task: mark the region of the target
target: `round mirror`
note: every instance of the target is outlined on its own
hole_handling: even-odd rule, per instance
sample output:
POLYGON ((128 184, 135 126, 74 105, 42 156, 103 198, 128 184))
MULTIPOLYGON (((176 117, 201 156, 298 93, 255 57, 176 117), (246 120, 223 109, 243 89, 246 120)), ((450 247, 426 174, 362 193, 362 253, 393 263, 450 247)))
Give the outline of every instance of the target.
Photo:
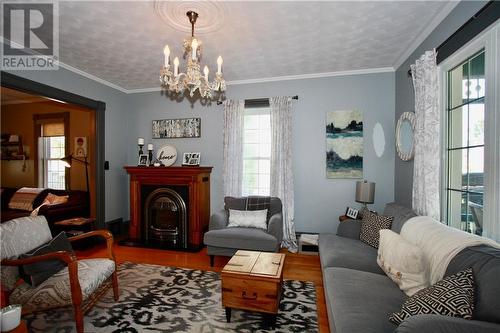
POLYGON ((408 161, 412 159, 414 154, 414 142, 413 135, 414 137, 415 119, 415 114, 412 112, 404 112, 400 117, 397 123, 396 134, 396 147, 399 158, 404 161, 408 161))
POLYGON ((383 128, 381 124, 377 122, 374 127, 373 130, 373 146, 377 157, 381 157, 383 154, 385 150, 385 136, 383 128))

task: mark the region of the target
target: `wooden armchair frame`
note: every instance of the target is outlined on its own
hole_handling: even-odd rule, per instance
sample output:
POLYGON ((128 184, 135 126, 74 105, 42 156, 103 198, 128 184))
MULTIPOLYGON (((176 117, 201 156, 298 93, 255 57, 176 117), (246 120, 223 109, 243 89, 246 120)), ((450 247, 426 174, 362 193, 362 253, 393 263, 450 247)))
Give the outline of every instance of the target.
POLYGON ((28 258, 11 260, 7 259, 2 260, 0 264, 4 266, 19 266, 43 261, 57 259, 67 263, 68 269, 69 277, 76 327, 78 333, 84 333, 83 315, 89 310, 108 288, 110 279, 113 287, 114 299, 118 302, 119 296, 117 273, 117 266, 113 248, 113 236, 108 230, 96 230, 72 237, 67 239, 71 242, 91 237, 103 237, 106 241, 108 258, 114 261, 115 265, 115 269, 111 276, 102 285, 103 287, 97 289, 94 295, 89 296, 88 302, 82 306, 82 292, 78 277, 78 261, 76 256, 66 251, 61 251, 35 256, 28 258))

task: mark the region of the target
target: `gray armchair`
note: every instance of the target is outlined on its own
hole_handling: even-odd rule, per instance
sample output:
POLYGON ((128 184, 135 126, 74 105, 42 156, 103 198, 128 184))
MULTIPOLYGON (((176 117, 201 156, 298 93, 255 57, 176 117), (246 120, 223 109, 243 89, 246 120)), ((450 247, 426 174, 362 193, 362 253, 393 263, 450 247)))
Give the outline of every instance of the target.
POLYGON ((212 267, 214 263, 214 256, 232 256, 238 249, 268 252, 278 252, 279 250, 283 235, 282 208, 282 204, 280 199, 276 197, 271 197, 268 212, 268 221, 267 230, 254 228, 234 227, 227 228, 229 217, 229 209, 240 210, 247 210, 247 197, 238 198, 232 197, 224 197, 225 204, 224 209, 212 215, 209 224, 209 230, 204 237, 204 242, 207 247, 207 253, 210 257, 210 263, 212 267))

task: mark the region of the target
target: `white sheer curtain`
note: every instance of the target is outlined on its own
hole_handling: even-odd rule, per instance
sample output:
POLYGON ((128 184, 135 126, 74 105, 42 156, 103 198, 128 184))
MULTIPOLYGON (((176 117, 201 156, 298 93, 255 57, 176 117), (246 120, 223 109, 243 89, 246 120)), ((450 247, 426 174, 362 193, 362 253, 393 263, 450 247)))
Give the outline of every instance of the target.
POLYGON ((243 137, 244 115, 244 100, 226 100, 224 103, 224 118, 223 141, 223 170, 224 196, 233 196, 237 197, 241 196, 242 187, 243 165, 243 137))
POLYGON ((416 120, 414 138, 415 155, 414 160, 413 187, 413 193, 412 202, 413 210, 420 215, 426 215, 440 221, 440 141, 441 143, 440 129, 439 92, 438 77, 438 73, 435 50, 427 51, 411 67, 415 96, 415 112, 416 120))
POLYGON ((292 115, 291 106, 292 102, 291 97, 276 97, 270 98, 271 118, 271 140, 272 144, 271 153, 271 175, 270 194, 281 199, 283 207, 283 237, 282 246, 293 252, 297 252, 297 242, 295 233, 294 216, 294 188, 292 162, 292 115))

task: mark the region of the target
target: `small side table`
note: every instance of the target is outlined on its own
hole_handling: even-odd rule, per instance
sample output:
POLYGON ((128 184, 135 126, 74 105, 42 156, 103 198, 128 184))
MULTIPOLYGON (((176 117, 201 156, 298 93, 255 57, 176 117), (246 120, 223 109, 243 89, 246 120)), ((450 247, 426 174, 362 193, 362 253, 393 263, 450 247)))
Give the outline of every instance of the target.
POLYGON ((64 231, 71 236, 75 236, 89 231, 95 230, 95 220, 96 219, 92 218, 77 217, 75 218, 68 219, 56 222, 54 224, 60 231, 64 231))
POLYGON ((319 248, 318 243, 319 235, 317 234, 300 234, 298 241, 299 253, 301 254, 318 255, 319 253, 319 248))
MULTIPOLYGON (((53 223, 58 233, 59 232, 64 231, 68 237, 76 236, 87 232, 95 230, 95 219, 93 218, 76 217, 60 221, 53 223)), ((72 245, 76 249, 82 249, 92 245, 95 240, 93 238, 75 241, 72 245)))
POLYGON ((342 215, 340 216, 339 217, 339 222, 342 222, 346 220, 350 219, 352 218, 345 216, 347 215, 342 215))

